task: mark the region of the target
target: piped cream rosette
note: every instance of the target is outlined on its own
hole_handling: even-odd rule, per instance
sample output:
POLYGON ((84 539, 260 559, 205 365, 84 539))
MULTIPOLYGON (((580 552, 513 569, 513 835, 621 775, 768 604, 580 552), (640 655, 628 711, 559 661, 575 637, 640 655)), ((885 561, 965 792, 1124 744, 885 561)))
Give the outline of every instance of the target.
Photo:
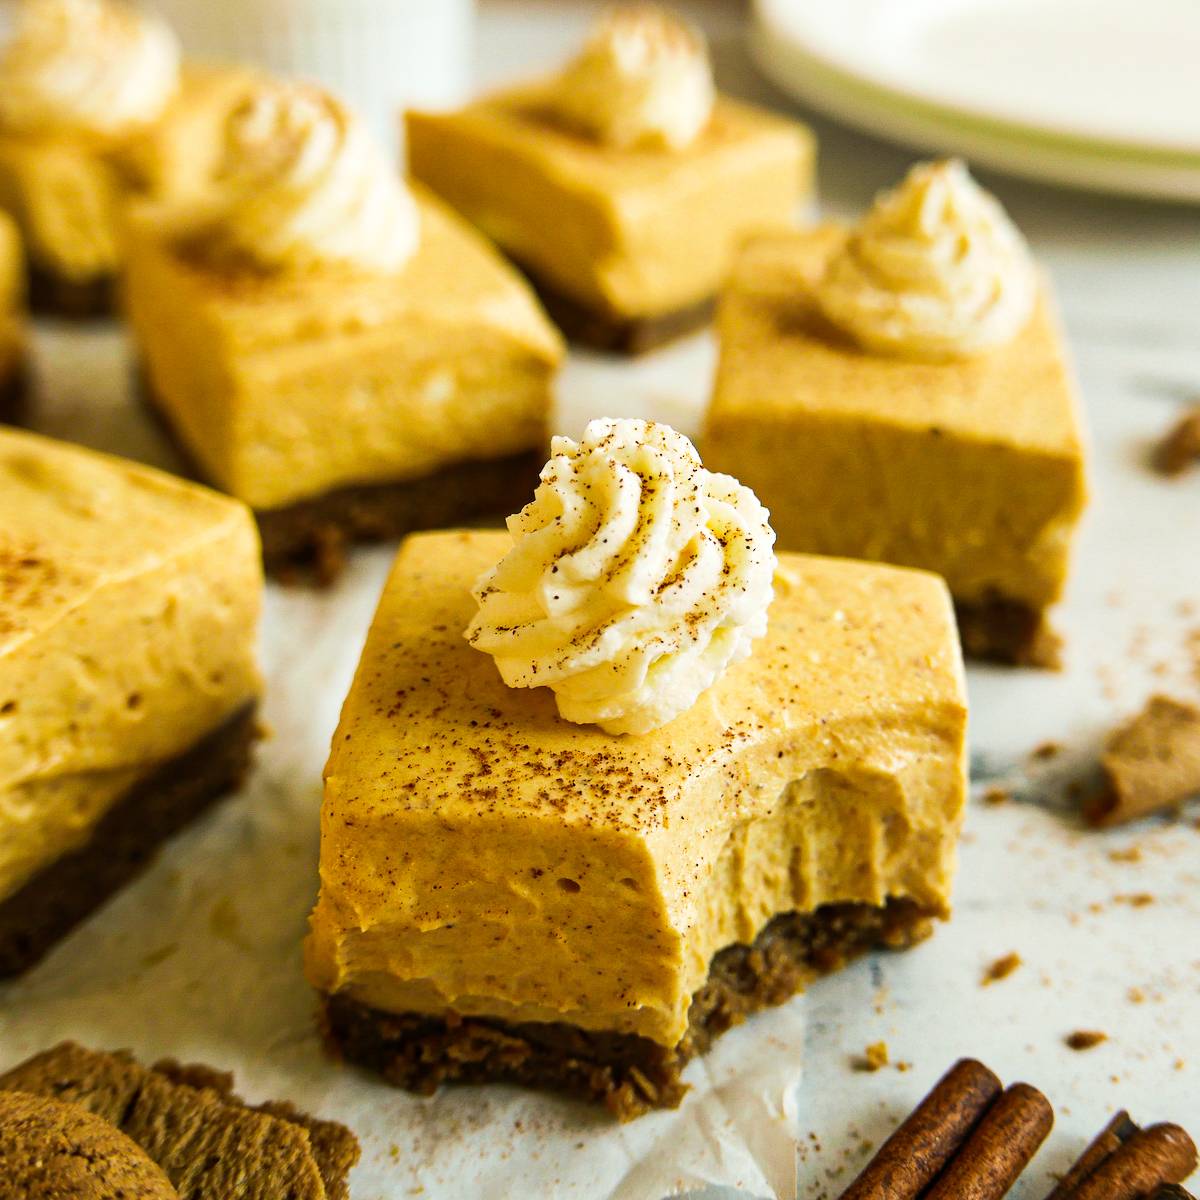
POLYGON ((480 608, 465 635, 476 648, 491 655, 509 687, 552 687, 561 716, 572 722, 597 724, 610 733, 644 734, 688 710, 730 665, 750 655, 752 641, 765 633, 776 564, 768 513, 751 491, 731 477, 706 471, 689 440, 668 426, 636 420, 602 420, 590 422, 580 443, 557 437, 532 503, 508 522, 514 545, 501 562, 478 581, 474 592, 480 608))
POLYGON ((359 118, 328 93, 309 85, 273 83, 256 86, 228 118, 224 155, 214 183, 215 209, 199 240, 206 254, 215 258, 248 261, 265 270, 303 273, 333 266, 384 274, 399 272, 415 251, 419 240, 419 214, 412 195, 359 118))
POLYGON ((599 20, 578 57, 563 72, 556 86, 555 107, 563 121, 616 149, 649 149, 679 151, 693 143, 710 121, 715 95, 711 66, 704 35, 668 11, 653 5, 627 5, 608 10, 599 20))
POLYGON ((820 306, 829 319, 871 352, 916 359, 949 360, 973 356, 1009 342, 1029 322, 1036 298, 1037 276, 1025 241, 997 201, 979 187, 959 160, 916 165, 899 187, 881 195, 868 215, 829 265, 818 294, 820 306))
POLYGON ((117 140, 148 126, 159 117, 179 86, 180 52, 175 37, 162 19, 117 0, 27 0, 17 7, 13 34, 0 58, 0 126, 27 135, 83 134, 104 140, 117 140))

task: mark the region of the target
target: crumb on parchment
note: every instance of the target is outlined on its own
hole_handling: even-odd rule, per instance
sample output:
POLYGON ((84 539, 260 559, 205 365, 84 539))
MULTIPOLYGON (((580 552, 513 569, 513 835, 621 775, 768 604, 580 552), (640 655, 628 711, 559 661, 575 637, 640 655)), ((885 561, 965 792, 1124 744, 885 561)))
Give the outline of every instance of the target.
POLYGON ((986 969, 981 982, 981 986, 988 986, 993 983, 998 982, 1010 976, 1024 964, 1020 955, 1015 952, 1011 952, 993 961, 986 969))
POLYGON ((880 1041, 867 1046, 862 1056, 854 1060, 853 1066, 856 1071, 867 1072, 875 1072, 889 1065, 889 1051, 886 1042, 880 1041))

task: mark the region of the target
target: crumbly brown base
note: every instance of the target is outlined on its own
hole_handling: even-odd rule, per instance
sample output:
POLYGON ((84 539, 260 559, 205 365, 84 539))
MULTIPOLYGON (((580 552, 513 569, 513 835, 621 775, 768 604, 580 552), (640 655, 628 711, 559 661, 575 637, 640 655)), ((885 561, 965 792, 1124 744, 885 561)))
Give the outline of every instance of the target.
POLYGON ((28 366, 22 362, 0 381, 0 424, 21 425, 27 423, 30 389, 28 366))
POLYGON ((268 572, 277 577, 311 576, 320 584, 332 583, 344 567, 346 546, 357 543, 396 540, 416 531, 454 526, 489 516, 502 516, 519 510, 532 498, 544 460, 543 452, 535 451, 497 459, 458 463, 415 480, 345 487, 279 509, 255 510, 263 545, 264 562, 268 572))
POLYGON ((565 294, 530 270, 522 268, 532 284, 548 314, 569 341, 587 348, 630 356, 642 355, 705 327, 711 323, 715 309, 715 297, 679 310, 652 317, 628 317, 591 307, 565 294))
POLYGON ((77 320, 99 319, 115 315, 118 309, 118 285, 116 276, 106 275, 87 280, 75 280, 55 274, 44 267, 33 266, 29 271, 28 284, 30 306, 35 313, 46 316, 77 320))
POLYGON ((16 976, 36 965, 59 940, 147 867, 159 847, 219 799, 237 788, 248 770, 258 731, 255 702, 251 702, 186 752, 165 763, 137 784, 103 817, 84 846, 50 864, 0 904, 0 978, 16 976))
POLYGON ((388 1014, 340 994, 324 995, 322 1022, 328 1046, 341 1057, 376 1071, 393 1084, 426 1095, 448 1082, 507 1082, 565 1092, 587 1101, 602 1102, 622 1121, 655 1109, 677 1107, 687 1090, 680 1076, 689 1059, 706 1052, 718 1036, 759 1010, 783 1003, 818 977, 842 967, 850 959, 874 947, 905 948, 929 936, 932 914, 910 899, 891 899, 883 906, 848 904, 824 906, 813 913, 794 912, 774 918, 752 943, 729 946, 714 957, 707 982, 693 995, 687 1032, 677 1047, 668 1048, 638 1035, 586 1031, 570 1024, 515 1023, 453 1014, 442 1017, 414 1013, 388 1014))
MULTIPOLYGON (((344 569, 348 546, 358 543, 397 540, 413 532, 454 526, 492 516, 502 517, 519 510, 532 498, 545 457, 543 448, 501 458, 457 463, 417 479, 341 487, 281 508, 254 510, 262 541, 264 565, 268 573, 285 583, 308 579, 324 587, 334 582, 344 569)), ((182 443, 144 373, 139 373, 138 394, 195 480, 209 482, 188 448, 182 443)))
POLYGON ((1008 665, 1053 670, 1061 669, 1062 639, 1047 622, 1045 611, 1000 597, 990 597, 982 601, 968 602, 954 601, 961 642, 965 657, 1008 665))

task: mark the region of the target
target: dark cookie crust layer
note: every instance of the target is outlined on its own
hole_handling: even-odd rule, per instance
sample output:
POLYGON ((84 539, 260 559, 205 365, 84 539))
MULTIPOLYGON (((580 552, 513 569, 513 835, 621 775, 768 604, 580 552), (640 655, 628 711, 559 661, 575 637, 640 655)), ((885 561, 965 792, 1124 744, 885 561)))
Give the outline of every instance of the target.
POLYGON ((107 275, 81 281, 56 275, 44 267, 34 266, 29 270, 28 283, 30 306, 35 313, 45 316, 77 320, 92 320, 114 316, 118 309, 118 285, 116 276, 107 275))
POLYGON ((246 774, 259 733, 255 702, 249 703, 197 744, 134 785, 103 817, 84 846, 50 864, 0 904, 0 979, 17 975, 33 967, 58 941, 148 866, 158 848, 223 796, 236 789, 246 774))
MULTIPOLYGON (((500 459, 460 462, 416 479, 396 482, 347 486, 284 507, 254 510, 263 546, 264 566, 269 574, 286 582, 306 577, 325 587, 335 581, 345 566, 346 547, 357 543, 396 540, 416 531, 451 527, 487 517, 503 517, 519 510, 532 498, 545 457, 544 447, 500 459)), ((137 386, 144 403, 184 463, 190 477, 208 483, 203 471, 176 433, 144 373, 137 386)))
POLYGON ((1053 670, 1061 668, 1062 639, 1047 623, 1045 611, 1001 597, 989 597, 981 602, 954 602, 961 642, 965 657, 1008 665, 1053 670))
POLYGON ((633 318, 589 307, 578 300, 564 294, 532 271, 522 267, 548 314, 570 342, 590 349, 632 356, 645 354, 705 327, 711 323, 716 307, 715 297, 676 311, 653 317, 633 318))
POLYGON ((891 899, 882 907, 859 904, 828 905, 808 914, 794 912, 774 918, 752 943, 729 946, 714 957, 707 982, 692 998, 687 1035, 673 1050, 638 1035, 590 1032, 569 1024, 514 1023, 471 1017, 385 1013, 338 994, 324 996, 323 1021, 327 1043, 336 1054, 379 1073, 394 1085, 428 1095, 445 1082, 507 1082, 566 1092, 587 1101, 601 1101, 623 1121, 654 1109, 678 1107, 687 1089, 680 1076, 689 1059, 706 1052, 718 1036, 759 1010, 783 1003, 818 977, 841 967, 850 959, 875 947, 905 948, 929 936, 932 914, 910 899, 891 899))
POLYGON ((30 385, 28 369, 23 362, 15 370, 0 381, 0 424, 23 425, 27 422, 30 385))
POLYGON ((255 510, 263 545, 264 565, 272 575, 286 577, 292 573, 310 573, 323 585, 332 582, 343 569, 346 546, 356 543, 397 540, 415 531, 450 527, 489 516, 504 516, 520 510, 532 498, 545 455, 539 450, 497 459, 458 463, 412 481, 344 487, 279 509, 255 510))

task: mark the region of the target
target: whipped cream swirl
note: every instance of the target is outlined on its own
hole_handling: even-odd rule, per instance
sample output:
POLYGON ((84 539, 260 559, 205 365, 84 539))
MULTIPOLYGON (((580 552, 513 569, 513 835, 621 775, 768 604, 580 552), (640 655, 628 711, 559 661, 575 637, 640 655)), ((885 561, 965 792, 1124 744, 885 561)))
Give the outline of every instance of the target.
POLYGON ((682 150, 695 141, 710 121, 715 93, 707 46, 702 34, 666 10, 650 5, 630 5, 612 9, 601 17, 579 56, 561 73, 554 104, 561 119, 605 144, 621 149, 682 150))
POLYGON ((0 57, 0 126, 25 134, 82 133, 104 139, 119 139, 156 121, 179 86, 180 52, 174 36, 163 20, 116 0, 27 0, 18 7, 14 34, 0 57))
POLYGON ((706 471, 689 439, 664 424, 625 419, 591 421, 580 443, 558 436, 532 502, 507 522, 515 544, 502 561, 475 584, 479 610, 465 634, 474 647, 493 656, 504 681, 511 687, 552 687, 561 716, 575 723, 596 723, 609 733, 644 734, 688 710, 731 664, 749 656, 752 640, 765 634, 776 562, 768 513, 750 490, 731 477, 706 471))
POLYGON ((898 188, 883 195, 829 266, 818 293, 819 304, 828 318, 870 351, 917 359, 946 360, 971 357, 1008 342, 1029 322, 1037 294, 1036 272, 1025 241, 997 201, 978 186, 960 160, 917 164, 898 188))
POLYGON ((302 272, 335 266, 382 274, 399 272, 415 251, 419 238, 419 214, 412 196, 362 121, 328 93, 308 85, 274 83, 257 86, 230 115, 226 126, 224 155, 214 184, 219 198, 217 215, 200 238, 200 245, 210 257, 250 262, 264 270, 302 272))

